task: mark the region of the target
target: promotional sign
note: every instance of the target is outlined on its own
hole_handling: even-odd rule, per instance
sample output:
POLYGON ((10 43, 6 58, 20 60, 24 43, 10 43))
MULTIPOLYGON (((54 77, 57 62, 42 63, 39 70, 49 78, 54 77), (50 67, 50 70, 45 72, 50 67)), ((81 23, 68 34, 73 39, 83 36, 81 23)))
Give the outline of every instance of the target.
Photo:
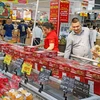
POLYGON ((4 59, 4 63, 8 65, 10 65, 12 58, 12 56, 8 54, 7 54, 4 59))
POLYGON ((82 8, 83 10, 87 10, 88 6, 88 0, 83 0, 82 4, 81 2, 82 8))
POLYGON ((69 19, 69 1, 67 0, 51 0, 50 3, 50 22, 52 22, 54 24, 57 35, 59 36, 59 33, 60 25, 63 21, 63 23, 68 23, 69 19))
POLYGON ((8 2, 17 3, 25 3, 23 4, 28 3, 28 0, 0 0, 0 1, 4 2, 8 2))
POLYGON ((31 11, 27 9, 25 9, 23 13, 23 19, 26 20, 31 20, 31 11))
POLYGON ((10 15, 10 5, 11 4, 7 3, 0 2, 0 18, 8 18, 10 15))
POLYGON ((69 2, 67 1, 61 1, 60 4, 60 22, 67 22, 68 24, 69 16, 69 2))
POLYGON ((15 20, 16 20, 16 10, 13 10, 12 19, 15 20))
POLYGON ((86 98, 90 96, 89 95, 90 85, 88 84, 83 83, 75 79, 67 77, 68 76, 63 76, 60 87, 61 87, 62 90, 68 93, 72 93, 74 96, 78 97, 78 99, 86 98))
POLYGON ((7 2, 18 3, 18 0, 0 0, 0 1, 5 2, 7 2))
POLYGON ((22 71, 20 72, 25 73, 28 75, 32 74, 31 73, 32 68, 32 64, 28 62, 24 62, 22 66, 22 71))
POLYGON ((59 24, 59 0, 51 0, 50 3, 50 22, 52 22, 54 24, 57 35, 58 33, 59 26, 58 28, 59 24))

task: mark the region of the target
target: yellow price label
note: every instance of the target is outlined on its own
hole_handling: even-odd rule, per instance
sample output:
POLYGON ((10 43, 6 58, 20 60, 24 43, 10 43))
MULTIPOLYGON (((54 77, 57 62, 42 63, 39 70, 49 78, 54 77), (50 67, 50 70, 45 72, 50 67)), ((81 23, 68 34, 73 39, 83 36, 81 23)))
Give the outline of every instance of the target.
POLYGON ((28 76, 29 75, 31 74, 32 67, 32 64, 28 62, 24 62, 22 66, 22 70, 21 71, 22 73, 26 72, 28 76))
POLYGON ((8 54, 7 54, 4 59, 4 63, 8 65, 10 65, 12 58, 12 56, 8 54))

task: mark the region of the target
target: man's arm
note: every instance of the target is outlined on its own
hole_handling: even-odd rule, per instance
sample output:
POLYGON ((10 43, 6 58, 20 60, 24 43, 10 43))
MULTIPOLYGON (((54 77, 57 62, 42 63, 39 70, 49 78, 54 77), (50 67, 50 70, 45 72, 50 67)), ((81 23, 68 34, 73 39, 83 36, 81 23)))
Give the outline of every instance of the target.
POLYGON ((89 38, 90 48, 93 48, 94 46, 94 42, 93 31, 91 30, 89 30, 89 38))
POLYGON ((68 35, 66 47, 65 51, 64 58, 70 58, 71 53, 72 51, 72 47, 73 43, 71 37, 69 36, 68 35))

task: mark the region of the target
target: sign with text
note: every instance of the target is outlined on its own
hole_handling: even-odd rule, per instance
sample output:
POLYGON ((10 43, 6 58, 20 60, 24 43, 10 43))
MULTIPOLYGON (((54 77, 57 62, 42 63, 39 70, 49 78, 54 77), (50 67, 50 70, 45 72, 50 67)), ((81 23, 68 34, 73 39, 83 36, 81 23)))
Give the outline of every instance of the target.
POLYGON ((40 82, 43 82, 48 81, 51 74, 51 70, 49 70, 45 68, 41 68, 41 70, 39 74, 39 77, 38 78, 40 82))
POLYGON ((11 4, 7 3, 0 2, 0 18, 8 18, 10 15, 10 5, 11 4))
POLYGON ((21 71, 22 73, 26 73, 28 75, 32 74, 31 73, 32 68, 32 64, 28 62, 24 62, 22 66, 22 70, 21 71))
POLYGON ((14 63, 14 67, 21 68, 24 60, 22 59, 17 59, 14 63))
POLYGON ((7 53, 4 59, 4 63, 8 65, 10 65, 12 58, 12 56, 8 54, 7 53))
POLYGON ((69 17, 69 1, 61 1, 60 4, 60 22, 64 22, 68 23, 69 17))
POLYGON ((57 30, 58 32, 59 19, 59 0, 51 0, 50 3, 50 22, 52 22, 54 24, 57 35, 58 34, 57 30))
POLYGON ((18 3, 18 0, 0 0, 0 1, 5 2, 7 2, 18 3))
POLYGON ((87 84, 81 82, 75 79, 64 76, 63 75, 62 81, 60 86, 63 91, 67 93, 72 93, 72 94, 80 99, 84 98, 89 97, 89 92, 90 86, 87 84))

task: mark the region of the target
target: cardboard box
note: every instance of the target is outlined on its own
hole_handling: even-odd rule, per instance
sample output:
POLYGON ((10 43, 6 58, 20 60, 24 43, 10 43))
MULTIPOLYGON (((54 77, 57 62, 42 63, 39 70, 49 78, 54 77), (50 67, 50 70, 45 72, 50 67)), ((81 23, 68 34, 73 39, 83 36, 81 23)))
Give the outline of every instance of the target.
POLYGON ((93 79, 88 77, 85 77, 85 83, 89 84, 90 86, 90 93, 100 95, 100 81, 98 80, 93 79))
POLYGON ((47 56, 46 51, 34 51, 33 53, 33 57, 42 58, 47 56))
POLYGON ((96 80, 100 80, 100 68, 98 68, 92 67, 94 68, 87 69, 86 73, 86 77, 88 77, 96 80))
POLYGON ((29 52, 33 52, 37 50, 38 48, 35 46, 24 46, 24 51, 29 52))
POLYGON ((51 57, 56 57, 57 56, 57 52, 56 51, 52 51, 46 50, 47 56, 48 57, 53 58, 51 57))

